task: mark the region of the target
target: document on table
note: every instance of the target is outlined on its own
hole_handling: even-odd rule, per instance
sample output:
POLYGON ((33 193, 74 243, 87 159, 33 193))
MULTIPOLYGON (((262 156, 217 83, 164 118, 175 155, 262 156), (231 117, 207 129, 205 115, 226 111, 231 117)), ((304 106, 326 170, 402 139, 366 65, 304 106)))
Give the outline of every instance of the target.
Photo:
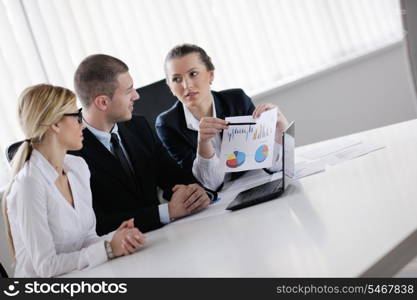
POLYGON ((263 170, 254 170, 247 173, 243 176, 237 180, 230 182, 227 188, 227 192, 243 191, 257 186, 265 183, 269 181, 273 181, 282 178, 282 172, 276 172, 271 175, 267 173, 263 170))
POLYGON ((263 112, 259 118, 255 119, 250 116, 227 117, 225 120, 234 123, 256 123, 251 125, 229 125, 229 128, 223 131, 223 135, 220 154, 220 166, 226 172, 234 172, 264 168, 268 168, 272 166, 273 151, 277 118, 277 107, 268 111, 263 112))
POLYGON ((325 171, 325 164, 324 162, 320 160, 315 160, 317 161, 304 161, 300 162, 295 165, 295 174, 294 179, 298 179, 315 174, 321 172, 325 171))
POLYGON ((172 224, 184 223, 197 220, 220 215, 226 214, 232 212, 227 210, 226 209, 227 205, 234 199, 234 197, 229 199, 223 199, 223 196, 222 199, 217 202, 210 205, 206 209, 195 214, 184 217, 173 222, 172 224), (224 201, 224 200, 228 200, 229 201, 224 201))
POLYGON ((246 173, 237 180, 226 183, 225 187, 223 189, 219 194, 220 200, 212 204, 206 209, 194 215, 188 216, 184 218, 178 220, 173 223, 180 223, 192 221, 209 217, 212 217, 229 213, 231 212, 225 209, 227 206, 240 192, 267 182, 282 178, 282 172, 275 173, 271 176, 263 170, 254 170, 246 173))
POLYGON ((328 156, 322 159, 322 163, 323 162, 328 165, 334 165, 365 155, 371 152, 379 150, 385 148, 385 146, 365 143, 361 143, 361 144, 351 147, 328 156))
POLYGON ((359 144, 362 142, 358 139, 342 137, 322 143, 317 146, 313 145, 305 150, 299 151, 296 153, 300 156, 310 160, 316 160, 337 152, 359 144))

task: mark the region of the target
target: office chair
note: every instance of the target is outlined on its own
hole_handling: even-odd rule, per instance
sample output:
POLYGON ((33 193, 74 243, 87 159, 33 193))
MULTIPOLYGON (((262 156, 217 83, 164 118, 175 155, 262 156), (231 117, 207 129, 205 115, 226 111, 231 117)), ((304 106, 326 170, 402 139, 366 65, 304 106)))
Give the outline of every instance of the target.
POLYGON ((6 148, 6 157, 9 163, 10 163, 13 158, 19 147, 23 142, 24 141, 19 141, 12 144, 6 148))
POLYGON ((140 99, 134 102, 134 108, 133 112, 140 115, 143 115, 150 125, 155 134, 155 122, 158 115, 162 112, 168 109, 177 101, 176 97, 172 95, 164 79, 161 80, 146 86, 136 89, 140 96, 140 99))
POLYGON ((9 277, 6 271, 3 267, 1 263, 0 264, 0 278, 9 278, 9 277))

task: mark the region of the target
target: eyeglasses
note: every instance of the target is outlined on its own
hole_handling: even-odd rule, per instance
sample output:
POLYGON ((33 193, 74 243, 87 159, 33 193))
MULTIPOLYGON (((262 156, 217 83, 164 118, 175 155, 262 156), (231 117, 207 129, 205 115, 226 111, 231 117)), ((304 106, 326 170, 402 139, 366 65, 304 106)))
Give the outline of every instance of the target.
POLYGON ((64 116, 70 116, 77 117, 77 122, 80 124, 84 123, 83 122, 82 112, 82 108, 80 108, 77 113, 65 113, 64 116))

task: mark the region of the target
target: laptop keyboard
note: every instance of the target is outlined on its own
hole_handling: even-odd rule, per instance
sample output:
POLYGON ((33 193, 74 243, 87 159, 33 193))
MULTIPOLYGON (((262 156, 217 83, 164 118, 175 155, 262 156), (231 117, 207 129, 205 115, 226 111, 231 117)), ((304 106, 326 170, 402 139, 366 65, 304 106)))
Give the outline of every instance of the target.
POLYGON ((225 208, 228 210, 235 210, 243 208, 250 206, 267 201, 275 199, 281 195, 284 191, 282 178, 277 180, 272 181, 239 193, 237 197, 225 208))
POLYGON ((271 182, 268 182, 259 186, 257 186, 246 191, 241 192, 238 197, 241 198, 238 200, 244 201, 247 199, 263 198, 266 196, 274 194, 278 192, 282 189, 282 178, 271 182))
POLYGON ((247 202, 262 202, 267 200, 274 199, 282 190, 282 178, 274 181, 268 182, 250 189, 246 191, 241 192, 236 198, 233 202, 238 203, 244 204, 247 202))

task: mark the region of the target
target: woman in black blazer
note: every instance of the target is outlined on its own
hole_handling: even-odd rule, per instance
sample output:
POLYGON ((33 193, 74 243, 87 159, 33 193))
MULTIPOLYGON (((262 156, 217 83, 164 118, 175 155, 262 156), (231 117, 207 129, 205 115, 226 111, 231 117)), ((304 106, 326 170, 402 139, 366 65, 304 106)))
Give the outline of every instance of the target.
MULTIPOLYGON (((240 89, 231 89, 218 92, 212 91, 210 87, 214 78, 214 66, 210 58, 203 49, 195 45, 184 44, 175 47, 170 50, 165 60, 165 67, 166 81, 171 91, 180 100, 168 110, 159 115, 155 124, 158 135, 170 154, 183 168, 192 169, 194 176, 206 187, 215 190, 219 190, 225 179, 225 174, 219 166, 219 158, 222 134, 222 130, 228 128, 224 117, 251 115, 256 119, 262 112, 278 107, 273 104, 262 104, 256 108, 249 97, 240 89)), ((274 149, 275 162, 281 151, 281 138, 283 130, 287 127, 288 123, 285 117, 278 108, 278 118, 276 134, 276 145, 274 149)), ((277 162, 269 171, 276 171, 281 167, 277 162)))

